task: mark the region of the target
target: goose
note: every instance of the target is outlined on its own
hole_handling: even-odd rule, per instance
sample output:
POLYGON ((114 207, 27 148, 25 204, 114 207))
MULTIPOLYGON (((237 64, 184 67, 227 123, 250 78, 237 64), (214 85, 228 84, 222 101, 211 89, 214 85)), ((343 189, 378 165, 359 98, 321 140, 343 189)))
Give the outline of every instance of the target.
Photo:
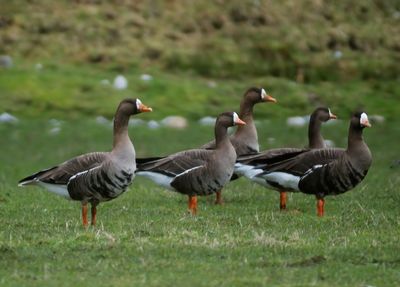
POLYGON ((153 111, 150 107, 145 106, 139 99, 124 99, 120 103, 115 114, 114 120, 113 137, 113 147, 111 152, 94 152, 81 155, 64 162, 58 165, 38 172, 24 178, 19 181, 19 186, 36 185, 44 188, 53 193, 70 200, 80 201, 82 208, 82 220, 84 228, 88 226, 88 221, 87 217, 88 209, 88 203, 91 203, 91 224, 95 226, 96 222, 97 205, 101 202, 114 199, 123 193, 132 182, 134 178, 136 168, 135 155, 135 150, 128 134, 128 124, 130 116, 138 113, 153 111))
POLYGON ((230 180, 234 170, 234 166, 237 156, 234 148, 229 138, 227 131, 228 127, 236 125, 245 125, 246 123, 240 119, 236 112, 226 112, 219 115, 216 120, 215 129, 215 139, 216 145, 215 149, 210 150, 204 149, 194 149, 183 151, 161 158, 140 159, 137 163, 137 168, 136 175, 146 177, 158 184, 166 188, 188 196, 188 204, 189 212, 194 216, 197 212, 197 196, 209 195, 218 191, 230 180))
MULTIPOLYGON (((238 157, 245 154, 253 154, 259 152, 259 147, 257 131, 254 121, 253 116, 253 108, 255 104, 266 102, 272 102, 276 104, 277 100, 271 96, 262 88, 251 87, 246 91, 240 104, 240 109, 239 116, 242 120, 246 122, 246 125, 238 126, 237 130, 230 138, 231 142, 235 149, 238 157)), ((222 195, 222 190, 216 192, 216 199, 215 204, 223 204, 222 195)), ((200 147, 206 149, 215 149, 215 140, 214 140, 207 143, 200 147)))
MULTIPOLYGON (((330 109, 325 107, 319 107, 314 110, 310 116, 309 124, 308 129, 308 148, 303 149, 297 148, 280 148, 270 149, 262 152, 257 155, 253 156, 245 156, 241 158, 239 162, 235 166, 235 173, 240 175, 248 169, 253 169, 253 164, 262 162, 266 163, 268 160, 268 162, 272 159, 276 160, 281 159, 281 160, 307 150, 312 149, 324 148, 325 146, 324 140, 322 136, 320 131, 322 123, 326 122, 332 119, 337 119, 336 115, 332 113, 330 109)), ((287 195, 285 190, 279 190, 280 196, 280 210, 285 210, 287 205, 287 195)))
POLYGON ((364 179, 372 163, 372 155, 367 145, 363 139, 363 128, 371 127, 366 112, 357 112, 352 115, 350 120, 347 149, 333 148, 328 148, 299 151, 289 154, 281 155, 281 158, 270 158, 263 162, 256 158, 253 163, 249 158, 244 160, 253 165, 253 170, 249 170, 244 174, 253 181, 270 189, 298 191, 308 194, 314 194, 317 199, 317 216, 324 216, 325 196, 341 194, 354 188, 364 179))

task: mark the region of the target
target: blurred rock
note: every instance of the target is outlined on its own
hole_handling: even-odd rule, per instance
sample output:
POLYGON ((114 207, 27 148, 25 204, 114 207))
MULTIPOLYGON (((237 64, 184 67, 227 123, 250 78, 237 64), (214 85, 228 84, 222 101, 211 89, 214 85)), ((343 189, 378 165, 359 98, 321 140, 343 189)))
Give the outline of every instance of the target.
POLYGON ((11 57, 7 55, 1 55, 0 58, 0 67, 9 68, 11 68, 13 65, 13 61, 11 57))
POLYGON ((34 67, 35 67, 35 70, 39 71, 43 69, 43 65, 40 63, 36 63, 34 67))
POLYGON ((337 50, 333 53, 333 57, 336 59, 338 59, 342 58, 343 54, 341 51, 337 50))
POLYGON ((102 79, 100 82, 100 84, 106 86, 110 85, 110 81, 107 79, 102 79))
POLYGON ((96 116, 96 122, 99 124, 105 125, 109 125, 111 122, 106 118, 102 116, 98 116, 97 118, 96 116))
POLYGON ((384 123, 385 121, 385 120, 384 116, 380 115, 371 115, 370 114, 369 119, 371 122, 372 123, 384 123))
POLYGON ((53 127, 53 128, 49 130, 49 134, 54 135, 58 134, 61 130, 61 128, 57 126, 58 127, 53 127))
POLYGON ((54 127, 58 127, 62 125, 62 121, 55 119, 50 119, 49 122, 50 125, 54 127))
POLYGON ((0 123, 17 123, 19 122, 18 118, 17 118, 14 116, 8 113, 5 112, 0 115, 0 123))
POLYGON ((157 129, 161 126, 160 125, 157 121, 153 120, 152 120, 148 122, 147 125, 149 129, 157 129))
POLYGON ((141 126, 145 124, 146 122, 144 120, 135 118, 131 118, 129 121, 129 126, 133 126, 131 127, 137 126, 141 126))
POLYGON ((140 77, 141 80, 144 81, 150 81, 154 78, 150 75, 148 74, 142 74, 140 77))
POLYGON ((199 123, 200 124, 204 126, 214 126, 216 121, 216 118, 209 116, 207 116, 202 118, 198 121, 199 123))
POLYGON ((400 160, 394 160, 390 166, 390 168, 396 168, 400 167, 400 160))
POLYGON ((214 81, 211 80, 207 82, 207 86, 210 88, 214 88, 217 87, 217 83, 214 81))
POLYGON ((167 127, 179 129, 183 129, 187 127, 188 125, 187 119, 181 116, 169 116, 165 118, 161 121, 161 123, 162 125, 167 127))
POLYGON ((307 116, 302 116, 304 117, 298 116, 294 116, 296 117, 289 117, 286 122, 288 126, 298 127, 302 127, 308 124, 308 120, 309 121, 307 116))
POLYGON ((273 137, 268 137, 267 140, 268 144, 272 144, 275 143, 276 139, 273 137))
POLYGON ((326 148, 331 148, 335 147, 335 144, 332 140, 326 139, 325 138, 324 143, 326 148))
POLYGON ((127 88, 128 86, 128 82, 126 78, 122 75, 118 75, 114 80, 113 85, 115 89, 119 90, 123 90, 127 88))

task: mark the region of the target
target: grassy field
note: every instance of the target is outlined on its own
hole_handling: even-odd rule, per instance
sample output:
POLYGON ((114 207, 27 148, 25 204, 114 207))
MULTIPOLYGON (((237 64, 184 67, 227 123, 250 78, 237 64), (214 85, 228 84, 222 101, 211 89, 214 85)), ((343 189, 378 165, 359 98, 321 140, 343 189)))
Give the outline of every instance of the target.
MULTIPOLYGON (((193 217, 186 214, 186 197, 163 190, 145 179, 137 178, 127 192, 116 200, 99 205, 98 227, 85 230, 81 227, 79 203, 69 202, 37 188, 17 188, 17 180, 39 169, 47 167, 79 154, 96 150, 109 150, 111 143, 111 128, 97 123, 89 117, 73 120, 63 120, 60 133, 50 133, 53 126, 45 117, 41 119, 22 119, 15 125, 0 124, 0 280, 0 286, 247 286, 394 286, 400 284, 400 220, 398 204, 400 200, 400 168, 390 168, 392 161, 400 157, 398 150, 399 120, 376 125, 365 131, 365 138, 371 149, 374 159, 373 165, 365 180, 355 189, 341 196, 327 198, 325 218, 317 218, 314 197, 301 194, 290 194, 287 213, 278 210, 278 194, 241 179, 229 184, 224 191, 225 206, 213 205, 214 197, 199 199, 199 216, 193 217)), ((189 129, 177 131, 165 128, 150 130, 144 127, 132 127, 130 133, 139 156, 159 155, 197 146, 209 140, 213 134, 212 128, 199 126, 192 121, 189 129)), ((258 128, 262 148, 285 146, 301 146, 306 144, 306 128, 287 128, 283 119, 262 120, 258 128)), ((346 146, 347 114, 338 112, 338 116, 345 120, 323 127, 323 134, 340 146, 346 146)), ((148 120, 155 116, 155 112, 137 117, 148 120)))

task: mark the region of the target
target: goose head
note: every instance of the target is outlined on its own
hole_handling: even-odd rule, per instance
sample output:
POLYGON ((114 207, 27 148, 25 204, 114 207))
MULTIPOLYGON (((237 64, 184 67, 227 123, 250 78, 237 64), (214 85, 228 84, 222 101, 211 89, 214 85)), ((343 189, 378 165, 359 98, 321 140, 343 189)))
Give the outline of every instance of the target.
POLYGON ((319 107, 312 113, 312 117, 314 117, 318 120, 322 122, 326 122, 331 119, 337 119, 337 117, 336 115, 332 113, 330 109, 325 107, 319 107))
POLYGON ((354 128, 358 129, 362 129, 366 127, 370 127, 372 126, 369 122, 368 117, 366 113, 362 111, 358 111, 353 114, 351 120, 351 124, 354 128))
POLYGON ((246 123, 242 120, 241 120, 236 112, 224 112, 226 113, 222 113, 217 117, 216 124, 216 125, 223 126, 227 128, 230 127, 237 125, 246 125, 246 123))
POLYGON ((271 102, 275 103, 278 101, 267 93, 264 88, 257 88, 253 87, 249 89, 248 89, 244 97, 247 101, 254 104, 264 102, 271 102))
POLYGON ((128 115, 133 115, 138 114, 144 112, 151 112, 152 110, 152 108, 148 107, 141 102, 140 99, 128 99, 130 98, 122 100, 118 108, 118 110, 128 115))

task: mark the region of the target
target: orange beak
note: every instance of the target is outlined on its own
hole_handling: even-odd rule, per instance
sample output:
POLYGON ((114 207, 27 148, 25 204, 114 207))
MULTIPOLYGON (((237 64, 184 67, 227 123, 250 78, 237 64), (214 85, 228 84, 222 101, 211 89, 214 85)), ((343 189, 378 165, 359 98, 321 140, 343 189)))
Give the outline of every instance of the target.
POLYGON ((236 124, 234 125, 246 125, 246 123, 242 120, 239 118, 237 118, 234 123, 236 124))
POLYGON ((266 102, 270 102, 277 103, 277 100, 271 96, 270 95, 266 95, 264 98, 265 103, 266 102))
POLYGON ((141 104, 139 106, 139 111, 142 112, 151 112, 152 110, 152 108, 145 106, 147 105, 141 104))
POLYGON ((361 124, 362 126, 367 127, 372 127, 372 126, 369 122, 368 120, 364 120, 366 121, 362 121, 361 124))
POLYGON ((330 119, 337 119, 337 116, 334 114, 330 113, 329 118, 330 119))

